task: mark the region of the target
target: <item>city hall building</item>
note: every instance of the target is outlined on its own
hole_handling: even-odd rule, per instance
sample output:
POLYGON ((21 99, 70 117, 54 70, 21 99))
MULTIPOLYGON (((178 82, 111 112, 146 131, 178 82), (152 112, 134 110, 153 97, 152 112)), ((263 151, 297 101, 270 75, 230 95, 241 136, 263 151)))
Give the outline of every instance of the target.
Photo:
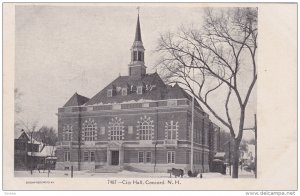
POLYGON ((144 58, 144 48, 141 35, 140 21, 138 16, 135 37, 131 50, 131 61, 128 66, 128 76, 120 76, 115 79, 107 86, 90 99, 76 93, 70 98, 64 106, 58 109, 58 140, 56 154, 57 158, 56 169, 64 170, 69 169, 73 166, 74 170, 88 170, 97 172, 126 170, 146 172, 165 172, 172 168, 180 168, 186 171, 190 169, 191 151, 191 134, 192 111, 194 108, 193 153, 193 169, 208 173, 210 163, 219 146, 218 134, 221 129, 211 122, 208 115, 202 109, 196 100, 192 109, 192 97, 177 84, 173 86, 166 85, 157 73, 147 73, 144 58))

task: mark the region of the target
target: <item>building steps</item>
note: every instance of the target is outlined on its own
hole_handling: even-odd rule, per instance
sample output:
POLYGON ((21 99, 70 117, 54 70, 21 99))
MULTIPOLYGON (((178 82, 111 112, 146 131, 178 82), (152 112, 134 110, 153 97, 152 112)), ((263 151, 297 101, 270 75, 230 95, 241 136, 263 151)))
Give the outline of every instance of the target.
POLYGON ((108 165, 110 166, 97 166, 95 169, 95 173, 117 173, 123 170, 122 169, 120 166, 114 166, 108 165))

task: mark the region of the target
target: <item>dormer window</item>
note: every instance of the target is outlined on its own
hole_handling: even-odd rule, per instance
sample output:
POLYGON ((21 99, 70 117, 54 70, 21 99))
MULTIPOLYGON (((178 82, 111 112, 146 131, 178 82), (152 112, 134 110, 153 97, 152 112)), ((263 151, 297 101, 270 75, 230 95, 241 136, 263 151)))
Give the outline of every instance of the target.
POLYGON ((142 94, 142 89, 143 91, 142 86, 138 86, 137 89, 137 94, 142 94))
POLYGON ((107 97, 112 97, 112 89, 108 89, 107 92, 107 97))
POLYGON ((127 88, 122 88, 122 96, 126 96, 127 94, 127 88))

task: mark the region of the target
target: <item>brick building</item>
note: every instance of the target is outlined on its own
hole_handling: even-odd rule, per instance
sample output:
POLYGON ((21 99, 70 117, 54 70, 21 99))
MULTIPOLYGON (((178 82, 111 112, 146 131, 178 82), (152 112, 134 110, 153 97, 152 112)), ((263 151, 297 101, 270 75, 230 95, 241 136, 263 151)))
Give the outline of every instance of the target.
MULTIPOLYGON (((57 160, 56 169, 70 169, 71 165, 76 170, 89 170, 94 171, 127 169, 128 170, 153 172, 158 171, 165 172, 172 167, 190 170, 191 134, 192 108, 192 97, 177 84, 173 86, 166 85, 157 73, 147 73, 144 58, 144 48, 141 35, 140 21, 138 16, 135 37, 131 50, 131 61, 128 66, 129 76, 119 76, 97 94, 90 99, 75 93, 64 106, 58 109, 58 129, 57 160)), ((217 131, 211 122, 208 115, 202 110, 199 104, 195 100, 194 113, 194 169, 206 172, 209 170, 210 153, 217 151, 217 131)))

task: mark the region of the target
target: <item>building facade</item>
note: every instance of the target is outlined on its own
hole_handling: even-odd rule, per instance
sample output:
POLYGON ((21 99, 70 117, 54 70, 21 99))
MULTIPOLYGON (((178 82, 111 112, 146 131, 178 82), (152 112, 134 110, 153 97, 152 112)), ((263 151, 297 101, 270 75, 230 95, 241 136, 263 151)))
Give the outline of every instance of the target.
POLYGON ((131 61, 128 66, 128 76, 119 76, 97 94, 90 99, 76 93, 70 98, 64 106, 58 109, 58 140, 56 153, 57 157, 56 169, 70 169, 72 165, 75 170, 108 171, 127 169, 126 170, 149 172, 165 172, 173 167, 190 171, 192 110, 194 109, 194 124, 193 137, 194 143, 193 148, 194 170, 209 172, 210 153, 216 151, 215 147, 211 147, 211 141, 216 141, 213 145, 217 146, 217 132, 208 116, 196 101, 192 109, 192 97, 177 84, 173 86, 166 85, 157 73, 147 74, 146 69, 144 55, 145 50, 142 41, 140 23, 138 16, 134 42, 131 49, 131 61))

